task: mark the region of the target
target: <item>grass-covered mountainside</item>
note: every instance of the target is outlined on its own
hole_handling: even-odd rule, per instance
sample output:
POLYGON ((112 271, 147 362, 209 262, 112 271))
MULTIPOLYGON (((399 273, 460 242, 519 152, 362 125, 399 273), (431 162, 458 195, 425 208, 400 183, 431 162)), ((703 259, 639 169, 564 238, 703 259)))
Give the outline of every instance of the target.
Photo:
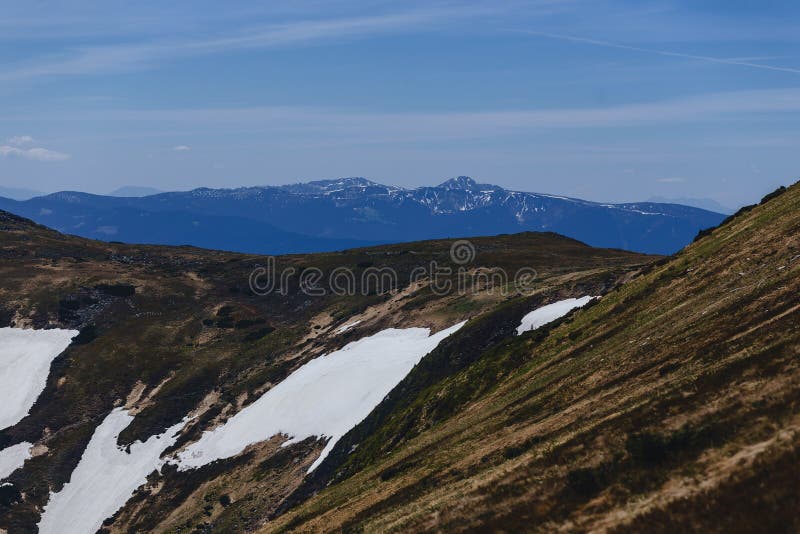
POLYGON ((477 255, 467 266, 472 277, 477 267, 536 268, 538 275, 526 294, 504 294, 488 278, 473 277, 476 286, 464 294, 437 294, 426 279, 359 296, 309 296, 299 290, 299 272, 393 267, 405 281, 413 270, 432 261, 457 269, 450 256, 451 240, 432 241, 277 258, 277 269, 296 267, 285 294, 253 295, 247 277, 266 258, 188 248, 120 245, 66 236, 7 213, 0 213, 0 326, 75 328, 82 332, 52 365, 47 385, 26 419, 0 433, 0 449, 25 441, 35 444, 32 457, 0 487, 0 530, 33 533, 43 505, 68 481, 96 427, 116 407, 124 406, 135 418, 117 439, 121 447, 153 436, 191 416, 165 457, 177 452, 249 405, 308 361, 388 327, 424 326, 438 331, 467 319, 466 324, 427 355, 360 424, 351 429, 313 473, 305 474, 326 443, 312 437, 286 447, 283 435, 249 446, 242 454, 187 471, 168 465, 151 473, 122 509, 104 523, 108 532, 459 531, 797 531, 800 525, 800 188, 796 185, 736 214, 668 259, 594 248, 554 234, 523 234, 473 239, 477 255), (534 332, 515 335, 522 316, 543 304, 588 294, 603 297, 534 332))
POLYGON ((800 299, 800 186, 792 186, 737 214, 674 257, 653 263, 643 273, 551 328, 517 337, 507 335, 511 319, 503 306, 487 312, 441 345, 362 423, 337 445, 336 450, 264 527, 263 531, 466 531, 646 531, 786 532, 800 529, 800 299))
MULTIPOLYGON (((425 279, 409 285, 411 271, 435 260, 441 267, 460 267, 451 262, 449 239, 277 258, 276 272, 294 266, 285 294, 253 295, 247 280, 252 270, 268 261, 263 257, 180 247, 132 246, 67 236, 5 212, 0 212, 0 327, 46 328, 62 327, 81 331, 70 346, 52 364, 46 386, 27 418, 0 432, 0 450, 22 442, 33 442, 32 458, 11 474, 0 489, 0 529, 10 532, 33 532, 51 492, 58 492, 71 476, 96 428, 115 407, 125 407, 135 418, 119 437, 121 447, 157 434, 191 416, 176 444, 166 454, 176 451, 254 401, 309 360, 388 327, 423 326, 436 331, 468 319, 463 336, 451 340, 461 353, 440 351, 422 366, 430 371, 413 373, 413 391, 431 387, 461 372, 473 372, 482 364, 484 351, 508 338, 509 326, 535 307, 563 298, 607 293, 658 258, 616 250, 595 249, 558 235, 531 233, 474 239, 476 259, 466 267, 472 275, 479 266, 498 267, 510 272, 533 266, 539 274, 525 295, 506 295, 485 278, 466 294, 436 295, 425 279), (326 273, 343 266, 358 274, 369 268, 390 267, 398 272, 399 285, 386 292, 357 287, 354 295, 309 296, 299 290, 300 273, 315 267, 326 273), (338 329, 357 320, 359 324, 343 332, 338 329)), ((244 454, 183 473, 169 466, 155 472, 104 528, 115 532, 216 530, 221 532, 255 530, 307 491, 303 476, 325 443, 312 438, 285 448, 278 447, 286 438, 280 436, 248 448, 244 454)), ((470 400, 486 393, 519 363, 513 357, 497 369, 496 378, 482 373, 477 387, 453 395, 452 407, 438 411, 445 420, 460 412, 470 400)), ((408 428, 409 440, 424 429, 408 428)))

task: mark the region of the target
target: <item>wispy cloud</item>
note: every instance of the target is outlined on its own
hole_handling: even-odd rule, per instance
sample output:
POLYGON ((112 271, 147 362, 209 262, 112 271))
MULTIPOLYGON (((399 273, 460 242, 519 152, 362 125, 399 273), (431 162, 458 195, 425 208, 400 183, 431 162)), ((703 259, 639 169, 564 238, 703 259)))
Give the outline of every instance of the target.
POLYGON ((164 121, 193 123, 240 124, 257 124, 266 129, 294 129, 298 134, 333 129, 340 132, 355 131, 387 132, 400 129, 419 135, 444 128, 462 131, 470 136, 518 128, 606 127, 685 121, 691 122, 712 120, 743 114, 800 112, 800 89, 776 89, 711 93, 688 97, 625 105, 587 108, 517 109, 496 111, 434 112, 370 112, 320 108, 286 107, 203 108, 132 110, 121 109, 82 114, 83 119, 109 121, 164 121))
POLYGON ((702 55, 690 54, 672 51, 648 48, 577 36, 529 30, 515 30, 516 32, 545 38, 604 47, 658 55, 663 56, 703 61, 713 63, 730 65, 795 74, 800 74, 800 69, 756 63, 745 58, 725 58, 702 55))
POLYGON ((172 150, 176 152, 184 152, 192 150, 189 146, 185 145, 178 145, 172 148, 172 150))
MULTIPOLYGON (((734 124, 751 116, 800 113, 800 89, 779 89, 715 93, 634 104, 590 108, 514 109, 489 111, 417 112, 377 112, 324 108, 296 107, 252 107, 157 109, 109 109, 82 112, 78 115, 66 111, 63 115, 50 113, 40 120, 60 120, 74 122, 102 121, 107 124, 116 124, 121 137, 139 136, 146 137, 195 135, 203 132, 213 133, 215 137, 247 134, 258 140, 280 138, 297 146, 357 144, 371 145, 383 143, 439 140, 478 139, 505 136, 517 136, 550 129, 625 128, 658 124, 703 123, 726 121, 734 124), (125 123, 136 123, 133 129, 125 123)), ((27 115, 26 121, 36 121, 38 117, 27 115)), ((15 120, 7 116, 1 120, 15 120)))
POLYGON ((657 182, 662 183, 669 183, 667 184, 676 183, 682 183, 686 182, 686 179, 682 177, 663 177, 665 178, 660 178, 656 180, 657 182))
POLYGON ((339 18, 301 20, 269 25, 219 36, 182 40, 151 41, 133 44, 86 47, 67 50, 55 56, 35 60, 23 66, 0 73, 0 80, 10 81, 52 76, 75 75, 122 71, 146 67, 156 63, 186 57, 215 54, 235 50, 256 49, 309 44, 339 39, 362 38, 371 35, 436 29, 439 24, 449 24, 456 20, 488 15, 498 9, 484 6, 470 7, 432 8, 380 15, 339 18))

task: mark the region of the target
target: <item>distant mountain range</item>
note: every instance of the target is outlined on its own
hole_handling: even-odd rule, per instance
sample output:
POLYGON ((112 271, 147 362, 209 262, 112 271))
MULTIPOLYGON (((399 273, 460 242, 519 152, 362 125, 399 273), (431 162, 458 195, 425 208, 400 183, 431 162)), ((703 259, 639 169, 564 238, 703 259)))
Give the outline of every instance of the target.
POLYGON ((102 240, 173 245, 185 244, 234 251, 275 254, 333 250, 364 245, 450 237, 481 236, 528 231, 550 231, 569 236, 596 247, 619 248, 640 252, 670 254, 688 244, 700 230, 719 224, 724 218, 724 214, 677 204, 652 203, 605 204, 545 194, 511 191, 462 176, 436 186, 411 189, 379 184, 363 178, 347 178, 288 185, 226 189, 201 188, 186 192, 171 192, 139 197, 103 196, 77 192, 59 192, 22 201, 0 198, 0 208, 66 233, 102 240))

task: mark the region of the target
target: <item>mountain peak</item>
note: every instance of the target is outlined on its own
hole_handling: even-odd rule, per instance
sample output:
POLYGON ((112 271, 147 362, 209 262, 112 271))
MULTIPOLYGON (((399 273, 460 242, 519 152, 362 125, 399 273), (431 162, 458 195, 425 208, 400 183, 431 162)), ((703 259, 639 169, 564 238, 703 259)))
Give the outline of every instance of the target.
POLYGON ((466 176, 461 176, 454 178, 450 179, 442 183, 437 187, 442 188, 448 190, 471 190, 477 187, 477 182, 470 177, 466 176))

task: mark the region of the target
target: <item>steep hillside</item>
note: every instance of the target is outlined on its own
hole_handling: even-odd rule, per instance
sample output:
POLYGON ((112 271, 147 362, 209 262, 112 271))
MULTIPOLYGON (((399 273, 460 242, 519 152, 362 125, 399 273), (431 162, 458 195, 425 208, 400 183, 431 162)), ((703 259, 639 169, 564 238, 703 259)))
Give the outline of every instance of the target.
POLYGON ((279 293, 249 282, 269 258, 181 247, 131 246, 65 236, 7 213, 0 213, 0 327, 66 328, 81 332, 51 366, 46 386, 26 417, 0 432, 0 452, 17 458, 0 486, 0 528, 12 532, 59 532, 65 523, 81 532, 101 526, 108 532, 451 531, 677 531, 792 531, 800 528, 800 303, 800 186, 796 185, 734 215, 671 259, 589 247, 558 235, 529 233, 459 241, 442 240, 274 258, 276 273, 287 273, 279 293), (566 312, 565 299, 602 296, 548 324, 518 335, 520 324, 553 303, 566 312), (379 278, 357 276, 350 292, 338 293, 330 275, 344 268, 353 273, 390 270, 398 275, 388 288, 377 287, 379 278), (313 295, 303 276, 318 269, 323 293, 313 295), (521 285, 493 275, 536 269, 521 285), (415 277, 418 268, 433 265, 452 271, 415 277))
MULTIPOLYGON (((29 414, 18 423, 0 431, 0 451, 31 442, 30 458, 9 474, 0 487, 0 528, 12 532, 35 532, 37 523, 50 528, 41 515, 72 513, 61 497, 75 491, 87 477, 101 477, 115 471, 96 466, 94 471, 80 463, 98 450, 108 451, 99 457, 119 456, 116 467, 134 459, 153 470, 139 488, 113 519, 102 516, 111 531, 188 530, 203 528, 254 530, 300 486, 305 474, 327 443, 316 435, 287 447, 280 447, 287 437, 279 435, 246 448, 245 452, 195 469, 179 470, 174 458, 208 431, 240 414, 314 359, 390 329, 427 328, 434 334, 468 319, 464 332, 474 332, 473 321, 500 307, 514 322, 539 305, 569 297, 604 294, 657 258, 621 251, 597 249, 554 234, 525 234, 473 239, 474 257, 463 260, 451 254, 454 241, 440 240, 309 255, 276 257, 275 271, 288 273, 282 291, 263 294, 249 282, 252 272, 270 263, 269 258, 181 247, 131 246, 63 235, 13 215, 0 211, 0 327, 73 329, 81 332, 52 363, 45 386, 29 414), (464 268, 468 291, 435 292, 430 277, 412 278, 415 269, 432 264, 453 269, 443 280, 457 282, 456 270, 464 268), (518 292, 505 292, 509 284, 480 274, 482 266, 511 272, 533 267, 537 274, 518 292), (328 283, 330 273, 344 267, 357 275, 350 294, 337 294, 328 283), (323 274, 324 295, 311 295, 301 285, 304 274, 316 269, 323 274), (361 274, 388 267, 398 274, 391 287, 378 287, 376 280, 361 274)), ((74 499, 83 519, 94 511, 84 497, 74 499)), ((94 502, 107 497, 110 491, 99 490, 94 502)), ((454 370, 470 363, 466 358, 454 370)))
POLYGON ((476 319, 437 348, 371 415, 341 440, 326 461, 263 527, 263 531, 484 531, 702 531, 731 532, 797 531, 800 527, 800 223, 800 186, 796 185, 710 231, 673 258, 653 264, 646 272, 550 328, 519 336, 510 334, 516 319, 499 308, 476 319))
POLYGON ((202 188, 186 192, 163 193, 142 198, 122 198, 71 192, 56 193, 20 202, 0 198, 0 208, 35 220, 61 231, 96 239, 163 244, 186 244, 244 252, 277 254, 329 250, 372 243, 388 243, 471 235, 490 235, 528 231, 553 231, 598 247, 610 247, 649 253, 673 253, 688 243, 699 230, 718 224, 725 216, 710 211, 673 204, 644 203, 624 204, 605 204, 557 196, 507 190, 495 185, 477 183, 469 177, 459 177, 435 186, 410 189, 381 185, 359 177, 282 186, 217 189, 202 188))

